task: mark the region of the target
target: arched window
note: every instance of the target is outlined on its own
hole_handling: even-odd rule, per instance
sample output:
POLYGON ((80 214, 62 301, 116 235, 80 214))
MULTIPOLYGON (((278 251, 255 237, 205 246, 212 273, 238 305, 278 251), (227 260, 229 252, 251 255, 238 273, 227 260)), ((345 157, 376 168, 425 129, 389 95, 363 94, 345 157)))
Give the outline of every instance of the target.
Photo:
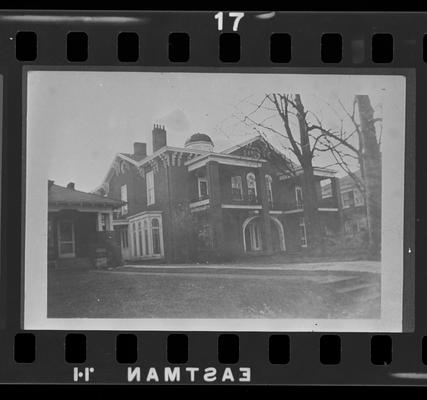
POLYGON ((248 173, 246 178, 247 180, 248 196, 249 200, 255 200, 257 196, 256 179, 255 174, 251 172, 252 173, 248 173))
POLYGON ((272 182, 273 180, 271 176, 270 175, 266 175, 265 178, 267 194, 268 201, 271 205, 273 203, 273 199, 272 182))
POLYGON ((153 248, 153 254, 161 254, 160 241, 160 226, 159 221, 157 218, 153 218, 151 221, 152 238, 153 248))

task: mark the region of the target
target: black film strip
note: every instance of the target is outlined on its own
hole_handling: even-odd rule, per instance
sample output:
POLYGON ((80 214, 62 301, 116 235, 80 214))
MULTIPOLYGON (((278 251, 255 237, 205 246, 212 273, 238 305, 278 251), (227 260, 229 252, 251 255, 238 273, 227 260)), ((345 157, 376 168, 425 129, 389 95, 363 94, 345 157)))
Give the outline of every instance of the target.
MULTIPOLYGON (((426 120, 425 25, 427 14, 238 12, 1 12, 0 20, 0 74, 2 78, 2 176, 0 306, 0 383, 261 384, 293 384, 420 385, 427 380, 427 352, 425 312, 424 198, 423 135, 426 120), (231 110, 254 94, 284 95, 276 111, 293 112, 292 130, 301 115, 295 96, 301 87, 301 96, 350 96, 370 94, 376 120, 385 122, 381 145, 383 189, 380 207, 384 234, 381 255, 351 248, 361 231, 370 233, 374 223, 366 206, 367 223, 345 224, 345 217, 358 200, 336 191, 335 182, 350 176, 358 168, 334 176, 326 162, 313 173, 318 181, 331 179, 329 190, 338 197, 333 204, 325 196, 315 212, 341 215, 334 234, 321 252, 312 247, 308 189, 302 180, 303 206, 294 182, 301 177, 298 167, 270 172, 263 161, 273 151, 256 155, 229 137, 237 125, 220 126, 224 104, 231 110), (180 188, 158 189, 159 176, 175 168, 188 173, 183 181, 195 195, 174 201, 180 188), (128 103, 136 85, 153 90, 134 100, 145 100, 142 106, 121 117, 115 114, 121 94, 128 103), (161 109, 171 99, 152 83, 170 80, 171 97, 177 96, 188 107, 161 109), (120 153, 135 140, 162 141, 163 132, 169 136, 159 148, 134 147, 134 153, 120 153), (132 171, 145 185, 140 191, 128 181, 109 193, 115 180, 132 171), (174 215, 176 226, 201 224, 193 241, 167 224, 174 215), (93 215, 94 236, 85 237, 92 227, 78 228, 76 215, 93 215), (280 190, 268 183, 267 175, 282 188, 293 181, 292 193, 277 205, 280 190), (103 137, 96 126, 118 132, 95 146, 90 139, 103 137), (215 197, 222 178, 229 183, 229 198, 215 197), (229 259, 215 258, 231 247, 243 253, 229 259), (234 147, 230 152, 212 150, 208 141, 234 147), (178 258, 184 237, 190 260, 178 258), (116 247, 99 240, 114 231, 116 247), (350 236, 354 234, 341 252, 337 238, 350 236), (134 199, 145 199, 143 208, 132 208, 134 199), (243 96, 222 95, 234 87, 243 96), (238 228, 226 228, 233 214, 238 228), (195 114, 205 105, 206 119, 195 114), (166 197, 172 198, 168 207, 159 206, 166 197), (212 139, 196 136, 199 128, 212 139), (67 185, 67 179, 76 179, 76 187, 67 185), (215 233, 220 220, 223 237, 215 233), (95 85, 107 94, 95 95, 95 85), (401 204, 389 212, 386 204, 401 204), (237 76, 225 83, 220 76, 237 76), (127 78, 141 75, 141 83, 127 78), (78 269, 69 259, 80 259, 78 269), (119 72, 122 81, 109 78, 119 72), (81 102, 69 102, 81 93, 81 102), (394 116, 399 126, 386 121, 394 116), (100 186, 88 187, 96 178, 100 186), (234 229, 239 239, 229 239, 234 229), (147 131, 139 140, 138 129, 147 131), (78 254, 86 245, 88 254, 78 254), (84 149, 91 148, 92 159, 84 149), (121 256, 114 255, 118 245, 121 256)), ((339 127, 346 113, 337 108, 309 120, 311 127, 321 125, 318 136, 310 136, 309 143, 321 143, 336 168, 343 165, 341 145, 355 145, 339 127), (340 110, 340 116, 325 128, 316 118, 326 115, 323 124, 340 110)), ((261 127, 249 112, 237 121, 249 125, 252 133, 261 127)), ((363 165, 362 183, 368 185, 366 176, 382 170, 363 165)), ((363 115, 358 113, 353 135, 362 135, 363 115)), ((303 139, 300 135, 292 151, 298 159, 303 139)), ((262 138, 277 127, 263 127, 262 138)), ((354 109, 342 107, 354 118, 354 109)), ((355 164, 366 155, 359 151, 355 164)), ((174 174, 170 185, 182 178, 174 174)), ((280 166, 289 161, 281 155, 280 166)))

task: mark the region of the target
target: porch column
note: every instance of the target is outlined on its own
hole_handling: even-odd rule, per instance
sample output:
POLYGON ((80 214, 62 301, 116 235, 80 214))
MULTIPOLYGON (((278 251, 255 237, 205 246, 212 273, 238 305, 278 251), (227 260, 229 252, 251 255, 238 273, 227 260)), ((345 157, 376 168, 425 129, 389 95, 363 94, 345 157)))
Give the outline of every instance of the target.
POLYGON ((226 252, 226 247, 224 239, 224 235, 223 212, 221 206, 221 192, 219 172, 219 164, 215 161, 209 161, 206 166, 206 171, 208 180, 209 206, 208 213, 212 228, 213 242, 214 247, 220 256, 224 256, 226 252))
POLYGON ((272 233, 271 221, 269 213, 269 204, 267 192, 265 179, 266 171, 264 167, 260 167, 258 171, 258 186, 259 192, 258 194, 260 198, 262 207, 261 214, 262 225, 263 243, 263 249, 267 254, 271 254, 273 252, 272 233))
POLYGON ((108 224, 108 229, 109 231, 113 231, 114 230, 113 225, 113 212, 111 209, 109 213, 108 224))
POLYGON ((97 231, 100 232, 102 231, 102 214, 101 212, 97 212, 97 231))

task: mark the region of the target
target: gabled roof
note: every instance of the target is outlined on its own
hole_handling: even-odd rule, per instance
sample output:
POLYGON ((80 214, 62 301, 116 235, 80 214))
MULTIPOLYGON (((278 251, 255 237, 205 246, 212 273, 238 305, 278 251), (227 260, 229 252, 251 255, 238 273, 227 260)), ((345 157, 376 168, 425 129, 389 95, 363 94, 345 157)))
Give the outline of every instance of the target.
POLYGON ((258 140, 263 139, 260 135, 256 135, 244 141, 229 147, 221 151, 221 153, 225 154, 229 154, 235 151, 252 143, 258 140))
POLYGON ((48 190, 48 204, 51 205, 86 206, 106 208, 118 208, 124 204, 122 201, 109 198, 94 194, 72 189, 54 184, 51 184, 48 190))

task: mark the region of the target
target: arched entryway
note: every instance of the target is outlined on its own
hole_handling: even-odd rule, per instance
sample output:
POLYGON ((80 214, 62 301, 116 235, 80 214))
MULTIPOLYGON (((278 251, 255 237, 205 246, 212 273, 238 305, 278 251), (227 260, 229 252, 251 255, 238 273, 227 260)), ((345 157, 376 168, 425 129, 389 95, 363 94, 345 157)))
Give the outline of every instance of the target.
MULTIPOLYGON (((247 217, 242 226, 244 252, 255 252, 262 251, 264 246, 263 247, 262 223, 262 218, 258 216, 247 217)), ((278 218, 270 216, 271 224, 272 247, 274 252, 281 251, 286 251, 285 242, 284 229, 282 224, 278 218)))

